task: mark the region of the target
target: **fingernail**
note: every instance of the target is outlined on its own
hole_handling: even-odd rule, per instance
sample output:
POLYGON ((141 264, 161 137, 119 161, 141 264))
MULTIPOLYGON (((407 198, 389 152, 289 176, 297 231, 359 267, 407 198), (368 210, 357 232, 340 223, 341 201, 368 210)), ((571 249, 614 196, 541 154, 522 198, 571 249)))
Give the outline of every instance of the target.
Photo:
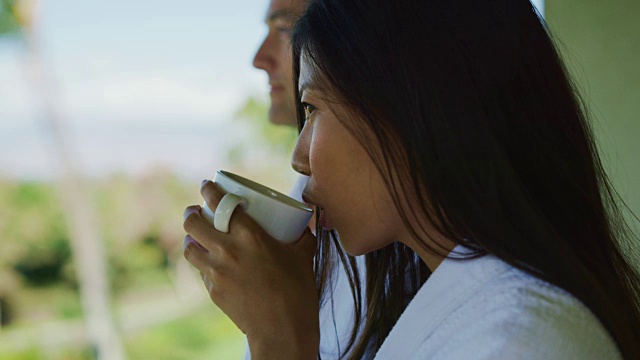
POLYGON ((205 183, 209 180, 206 179, 202 180, 201 185, 201 186, 205 184, 205 183))
POLYGON ((208 250, 205 248, 198 242, 189 235, 187 235, 183 241, 183 245, 182 247, 183 253, 189 243, 192 243, 197 247, 203 251, 207 253, 208 253, 208 250))

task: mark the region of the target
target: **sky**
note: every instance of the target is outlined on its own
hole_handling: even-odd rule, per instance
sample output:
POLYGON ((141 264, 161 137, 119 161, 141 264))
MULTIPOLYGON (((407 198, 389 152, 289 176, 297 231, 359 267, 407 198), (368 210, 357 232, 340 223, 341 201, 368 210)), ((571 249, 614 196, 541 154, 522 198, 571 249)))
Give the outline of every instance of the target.
MULTIPOLYGON (((148 1, 114 0, 105 1, 58 0, 40 2, 37 32, 51 90, 73 151, 80 154, 82 170, 91 174, 104 174, 115 171, 140 172, 146 168, 165 164, 181 171, 199 171, 205 166, 210 170, 218 148, 229 142, 228 130, 234 113, 249 95, 265 98, 268 91, 266 74, 251 67, 252 57, 266 32, 263 20, 267 4, 264 0, 222 1, 216 0, 148 1), (194 151, 211 153, 206 165, 202 165, 202 157, 192 156, 194 151)), ((24 178, 48 177, 57 170, 49 150, 50 143, 42 125, 42 108, 39 95, 29 81, 24 45, 14 38, 0 39, 0 168, 5 176, 24 178)))
MULTIPOLYGON (((216 167, 225 148, 242 138, 233 125, 233 114, 250 95, 265 99, 268 91, 267 76, 262 72, 251 67, 252 58, 267 30, 263 21, 268 2, 264 0, 223 1, 219 0, 144 1, 138 0, 57 0, 40 2, 36 29, 49 85, 59 116, 63 120, 71 151, 78 156, 80 170, 89 175, 105 175, 113 172, 144 173, 148 168, 163 166, 198 177, 216 167)), ((55 178, 60 169, 50 150, 50 139, 43 124, 41 98, 29 79, 24 46, 18 39, 0 38, 0 175, 23 179, 55 178)))

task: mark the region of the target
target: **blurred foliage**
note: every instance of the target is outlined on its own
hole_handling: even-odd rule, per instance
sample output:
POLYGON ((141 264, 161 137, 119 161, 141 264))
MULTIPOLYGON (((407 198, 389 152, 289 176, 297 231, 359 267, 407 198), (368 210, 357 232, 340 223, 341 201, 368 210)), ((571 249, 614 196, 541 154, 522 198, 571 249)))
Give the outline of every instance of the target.
POLYGON ((227 154, 229 162, 253 167, 259 165, 263 158, 284 158, 288 159, 291 153, 297 139, 297 130, 287 126, 275 126, 269 122, 268 115, 269 103, 261 101, 254 97, 249 97, 236 113, 234 117, 238 124, 242 125, 243 141, 232 147, 227 154), (261 156, 255 156, 257 152, 261 156), (254 159, 259 161, 252 161, 254 159))
POLYGON ((45 359, 50 360, 91 360, 95 359, 90 348, 86 347, 74 348, 73 349, 69 348, 52 352, 36 347, 35 347, 19 352, 5 352, 0 349, 0 360, 41 360, 45 359))
POLYGON ((174 321, 155 327, 130 338, 126 344, 127 350, 131 359, 149 359, 164 360, 187 359, 241 359, 244 351, 244 338, 232 322, 221 311, 214 312, 206 308, 194 315, 174 321))
POLYGON ((38 360, 42 358, 44 354, 43 355, 43 350, 42 350, 35 347, 19 352, 4 353, 0 349, 0 360, 38 360))
POLYGON ((228 170, 253 179, 275 189, 285 193, 289 192, 297 176, 290 166, 290 158, 298 136, 297 129, 289 126, 276 126, 270 123, 268 117, 269 103, 250 96, 235 114, 233 126, 237 128, 237 133, 243 134, 227 152, 227 163, 233 165, 228 170))
POLYGON ((66 263, 70 260, 71 254, 68 238, 53 238, 49 241, 41 243, 43 244, 31 245, 27 250, 26 255, 19 259, 13 264, 14 268, 30 285, 41 286, 52 284, 60 281, 62 278, 63 269, 66 263))
POLYGON ((295 144, 298 136, 297 129, 287 126, 275 126, 269 122, 268 116, 269 104, 261 101, 254 97, 249 97, 235 114, 235 118, 250 126, 245 136, 253 142, 257 142, 259 146, 272 151, 281 153, 287 157, 295 144))
MULTIPOLYGON (((77 321, 83 316, 66 221, 56 182, 9 179, 0 176, 0 318, 7 329, 36 328, 44 322, 77 321)), ((197 184, 186 183, 169 169, 158 168, 136 177, 124 174, 113 174, 104 178, 88 179, 86 184, 96 209, 99 231, 107 252, 109 281, 114 292, 114 302, 123 299, 145 302, 144 291, 175 286, 177 261, 182 261, 182 214, 186 205, 203 202, 197 184)), ((127 350, 134 359, 171 359, 240 358, 244 350, 244 338, 232 322, 208 303, 199 315, 180 319, 149 328, 127 339, 127 350)), ((271 186, 283 184, 283 179, 294 174, 289 165, 289 156, 297 137, 296 129, 272 126, 266 116, 269 104, 250 98, 237 113, 234 124, 243 129, 241 141, 227 156, 231 160, 234 152, 242 155, 224 166, 271 186)), ((92 359, 91 352, 85 349, 56 349, 53 354, 34 345, 17 353, 5 353, 0 349, 0 359, 92 359)))
POLYGON ((21 29, 16 11, 16 5, 19 0, 0 0, 0 36, 7 34, 15 34, 19 33, 21 29))
MULTIPOLYGON (((0 308, 3 325, 9 329, 31 328, 42 322, 81 319, 82 311, 69 244, 69 238, 55 183, 12 180, 0 177, 0 308)), ((115 292, 115 299, 146 302, 150 299, 139 296, 146 289, 173 287, 176 263, 181 260, 181 241, 184 235, 182 227, 182 212, 187 204, 201 202, 198 186, 185 182, 167 169, 156 169, 138 178, 118 173, 106 178, 94 179, 87 184, 95 201, 101 234, 105 241, 109 264, 109 279, 115 292)), ((228 318, 208 303, 198 314, 155 325, 133 334, 126 339, 126 347, 131 359, 177 359, 240 358, 244 348, 242 335, 228 318)), ((37 341, 33 347, 14 351, 0 349, 0 359, 94 359, 91 351, 80 346, 57 348, 53 350, 40 348, 37 341)))
MULTIPOLYGON (((180 216, 186 203, 199 201, 197 187, 182 184, 177 177, 164 169, 149 173, 146 177, 134 179, 123 175, 116 175, 90 184, 96 203, 101 231, 106 242, 109 261, 110 281, 117 292, 134 286, 141 287, 168 282, 167 271, 180 256, 181 239, 184 235, 180 216)), ((2 311, 8 311, 13 299, 20 297, 20 289, 41 288, 62 285, 75 292, 77 285, 70 249, 69 237, 55 184, 40 182, 23 182, 0 179, 0 234, 3 244, 0 259, 0 299, 3 303, 2 311)), ((58 310, 62 318, 79 312, 75 306, 62 305, 58 310)), ((7 313, 3 321, 10 319, 7 313)))
MULTIPOLYGON (((58 281, 64 281, 63 267, 70 261, 70 254, 67 231, 64 225, 64 219, 55 194, 55 188, 48 184, 33 182, 13 183, 6 181, 0 181, 0 233, 3 237, 3 250, 0 254, 0 268, 10 266, 27 282, 31 285, 45 285, 58 281)), ((3 289, 0 285, 0 294, 3 289)))
MULTIPOLYGON (((129 359, 134 360, 194 360, 217 359, 241 359, 244 353, 244 337, 231 321, 219 311, 213 311, 207 306, 194 314, 180 319, 164 323, 139 332, 126 339, 125 344, 129 359)), ((0 348, 0 360, 90 360, 94 358, 89 348, 76 346, 53 350, 45 350, 35 347, 20 351, 10 351, 0 348)))

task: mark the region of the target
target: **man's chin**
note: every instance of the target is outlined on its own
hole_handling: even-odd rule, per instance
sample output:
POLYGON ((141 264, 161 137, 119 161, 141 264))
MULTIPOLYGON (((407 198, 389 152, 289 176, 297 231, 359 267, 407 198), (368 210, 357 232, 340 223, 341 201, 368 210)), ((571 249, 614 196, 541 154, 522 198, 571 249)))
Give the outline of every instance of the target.
POLYGON ((269 119, 272 124, 276 125, 280 125, 297 127, 297 117, 295 111, 288 108, 285 110, 284 108, 276 106, 272 106, 269 111, 269 119))

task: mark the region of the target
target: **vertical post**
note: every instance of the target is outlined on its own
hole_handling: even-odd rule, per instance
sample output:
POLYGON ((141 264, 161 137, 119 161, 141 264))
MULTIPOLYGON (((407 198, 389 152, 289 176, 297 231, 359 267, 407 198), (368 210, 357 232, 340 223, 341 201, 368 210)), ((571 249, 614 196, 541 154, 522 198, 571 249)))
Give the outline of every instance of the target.
POLYGON ((103 244, 97 230, 96 214, 89 194, 81 177, 76 170, 73 154, 69 149, 64 129, 52 89, 53 84, 38 43, 37 33, 34 28, 37 0, 20 0, 18 14, 24 30, 27 49, 26 71, 36 96, 36 100, 40 101, 42 121, 51 141, 52 151, 59 159, 62 169, 62 176, 59 189, 60 199, 65 210, 79 285, 81 300, 90 341, 96 353, 97 359, 104 360, 125 360, 126 355, 113 319, 110 304, 110 295, 103 244))

